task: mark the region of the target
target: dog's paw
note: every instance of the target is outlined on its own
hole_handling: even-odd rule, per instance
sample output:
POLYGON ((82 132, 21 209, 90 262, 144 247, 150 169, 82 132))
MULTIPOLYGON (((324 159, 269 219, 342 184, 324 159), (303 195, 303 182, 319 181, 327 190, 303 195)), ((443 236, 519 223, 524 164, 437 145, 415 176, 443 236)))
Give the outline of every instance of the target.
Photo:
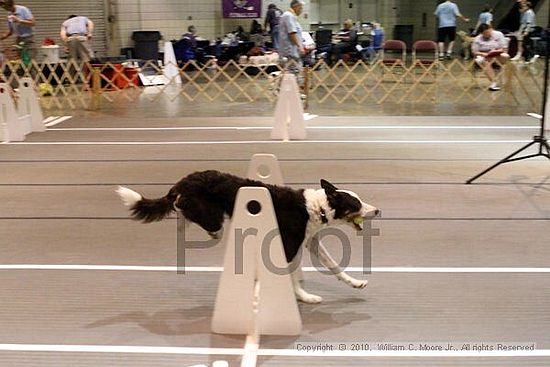
POLYGON ((305 293, 296 294, 296 298, 300 301, 309 304, 317 304, 322 302, 322 297, 308 293, 304 292, 305 293))
POLYGON ((368 283, 368 280, 360 280, 354 279, 352 283, 350 284, 353 288, 362 289, 366 287, 368 283))
POLYGON ((214 232, 208 232, 208 233, 211 237, 213 239, 218 239, 220 238, 223 231, 221 229, 220 231, 214 232))

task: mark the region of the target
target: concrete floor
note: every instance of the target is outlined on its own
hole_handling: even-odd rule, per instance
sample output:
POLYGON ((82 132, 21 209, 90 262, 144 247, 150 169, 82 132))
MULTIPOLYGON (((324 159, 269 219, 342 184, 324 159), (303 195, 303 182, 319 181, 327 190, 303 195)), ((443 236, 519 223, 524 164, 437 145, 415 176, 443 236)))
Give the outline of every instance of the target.
MULTIPOLYGON (((525 143, 537 132, 534 120, 522 117, 320 117, 308 122, 308 141, 284 143, 269 141, 270 118, 250 117, 139 118, 143 109, 115 114, 83 113, 40 134, 33 134, 22 144, 0 144, 0 264, 48 264, 174 266, 177 258, 175 218, 146 226, 132 221, 114 193, 116 185, 126 184, 150 197, 163 195, 178 178, 196 170, 215 169, 243 175, 253 153, 274 153, 279 157, 285 181, 293 187, 317 187, 320 177, 355 191, 382 210, 384 217, 373 222, 382 233, 373 239, 370 264, 374 267, 410 267, 408 272, 375 271, 370 275, 354 274, 370 280, 366 290, 354 290, 318 272, 306 272, 305 288, 324 297, 321 305, 299 305, 305 328, 299 337, 263 337, 260 347, 267 355, 259 357, 259 366, 478 366, 505 367, 550 365, 550 354, 509 357, 422 357, 400 356, 302 357, 277 355, 269 350, 292 350, 297 342, 351 343, 414 342, 494 343, 499 342, 535 343, 538 350, 550 350, 550 280, 546 272, 420 272, 424 267, 471 267, 550 268, 550 161, 537 159, 505 165, 469 187, 463 181, 525 143)), ((245 337, 211 334, 210 325, 219 274, 214 272, 178 274, 167 271, 136 271, 0 269, 0 366, 183 366, 223 359, 238 367, 240 356, 230 354, 241 350, 245 337), (202 355, 192 352, 142 354, 104 352, 17 351, 5 344, 30 345, 128 346, 220 348, 219 355, 202 355)), ((187 266, 221 266, 224 246, 207 249, 189 251, 185 258, 187 266)), ((349 231, 353 255, 349 266, 362 266, 362 240, 349 231)), ((326 239, 336 258, 340 253, 337 241, 326 239)), ((197 227, 190 227, 190 236, 202 236, 197 227)), ((303 263, 312 264, 307 255, 303 263)))

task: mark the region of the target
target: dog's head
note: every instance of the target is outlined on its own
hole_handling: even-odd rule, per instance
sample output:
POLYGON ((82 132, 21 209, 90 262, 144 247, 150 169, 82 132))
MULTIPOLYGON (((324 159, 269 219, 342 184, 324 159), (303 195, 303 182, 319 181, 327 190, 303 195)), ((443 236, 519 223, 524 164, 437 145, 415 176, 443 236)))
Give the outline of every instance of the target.
POLYGON ((355 193, 351 191, 338 189, 333 184, 323 179, 321 181, 321 186, 325 193, 330 210, 330 214, 326 212, 328 223, 333 221, 347 224, 358 230, 363 230, 363 219, 370 219, 380 214, 380 210, 362 201, 360 197, 355 193))

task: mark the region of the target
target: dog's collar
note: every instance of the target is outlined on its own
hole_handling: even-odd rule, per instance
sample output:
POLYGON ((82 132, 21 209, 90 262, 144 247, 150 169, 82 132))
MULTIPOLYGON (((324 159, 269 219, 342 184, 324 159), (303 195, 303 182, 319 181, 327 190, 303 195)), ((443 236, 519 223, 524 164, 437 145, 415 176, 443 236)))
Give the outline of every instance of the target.
POLYGON ((323 224, 327 224, 328 222, 328 220, 326 216, 325 210, 322 207, 320 210, 320 215, 321 221, 323 224))

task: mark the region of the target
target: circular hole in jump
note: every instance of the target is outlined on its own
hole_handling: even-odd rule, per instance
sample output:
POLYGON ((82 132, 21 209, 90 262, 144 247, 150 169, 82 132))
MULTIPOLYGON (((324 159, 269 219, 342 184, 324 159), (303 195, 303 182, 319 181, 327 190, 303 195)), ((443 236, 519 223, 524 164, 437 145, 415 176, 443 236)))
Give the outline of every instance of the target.
POLYGON ((261 211, 261 205, 258 201, 254 200, 251 201, 247 203, 247 210, 248 210, 250 214, 255 215, 259 214, 261 211))
POLYGON ((270 168, 266 165, 260 165, 258 168, 258 173, 260 177, 265 178, 269 177, 271 174, 270 168))

